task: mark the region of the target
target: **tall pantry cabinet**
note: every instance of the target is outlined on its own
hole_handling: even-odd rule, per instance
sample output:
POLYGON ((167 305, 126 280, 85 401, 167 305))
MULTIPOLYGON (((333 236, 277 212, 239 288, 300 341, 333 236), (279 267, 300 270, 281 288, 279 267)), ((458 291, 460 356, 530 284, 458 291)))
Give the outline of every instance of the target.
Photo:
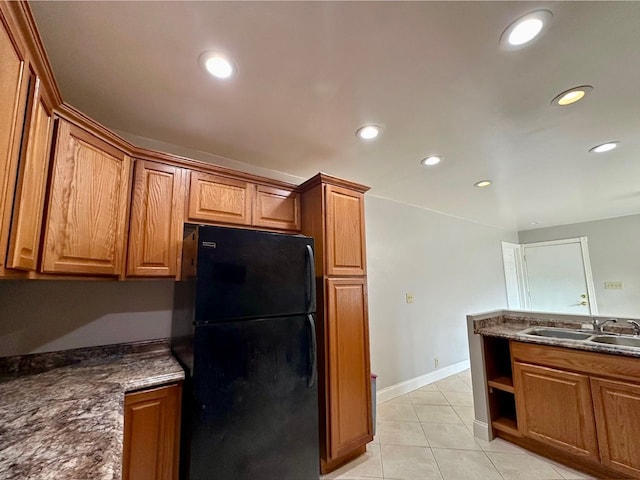
POLYGON ((302 233, 314 237, 316 250, 315 262, 318 297, 318 359, 321 472, 327 473, 365 452, 367 443, 373 439, 367 298, 365 234, 364 229, 364 194, 369 188, 323 174, 319 174, 300 186, 302 213, 302 233))

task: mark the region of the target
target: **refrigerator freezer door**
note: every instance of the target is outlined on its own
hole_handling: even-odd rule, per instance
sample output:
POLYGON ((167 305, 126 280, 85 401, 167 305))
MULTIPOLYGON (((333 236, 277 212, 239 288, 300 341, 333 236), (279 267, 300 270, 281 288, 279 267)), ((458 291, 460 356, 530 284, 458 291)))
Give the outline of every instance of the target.
POLYGON ((307 237, 219 227, 198 227, 197 281, 195 323, 200 324, 234 320, 314 313, 315 309, 312 239, 307 237))
POLYGON ((191 480, 317 480, 319 476, 318 409, 313 354, 311 324, 306 316, 297 316, 195 326, 195 365, 193 381, 192 408, 191 480))

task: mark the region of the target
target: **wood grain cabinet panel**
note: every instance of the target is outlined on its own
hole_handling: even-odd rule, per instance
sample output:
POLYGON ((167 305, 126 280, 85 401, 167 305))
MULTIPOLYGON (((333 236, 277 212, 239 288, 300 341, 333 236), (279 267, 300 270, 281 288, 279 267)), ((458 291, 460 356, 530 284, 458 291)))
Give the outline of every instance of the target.
POLYGON ((299 195, 291 190, 277 188, 260 185, 257 185, 254 205, 253 226, 296 231, 300 231, 300 202, 299 195))
POLYGON ((640 478, 640 440, 638 434, 640 430, 640 385, 602 379, 591 378, 593 400, 601 459, 604 465, 622 472, 634 478, 640 478))
POLYGON ((49 273, 68 273, 98 275, 121 275, 124 266, 125 230, 128 208, 128 197, 130 181, 130 158, 121 151, 76 126, 61 120, 58 129, 50 186, 50 193, 45 231, 42 271, 49 273))
POLYGON ((326 213, 326 271, 327 275, 346 275, 351 276, 366 275, 365 235, 364 228, 364 195, 342 187, 326 184, 325 189, 326 213))
POLYGON ((364 278, 352 278, 348 279, 327 279, 328 303, 328 319, 326 343, 329 376, 328 391, 330 409, 329 438, 329 450, 332 458, 336 458, 349 453, 373 440, 372 430, 368 324, 366 282, 364 278))
POLYGON ((28 78, 25 82, 25 60, 22 53, 10 33, 5 23, 2 14, 0 14, 0 157, 0 246, 2 253, 0 257, 0 268, 5 264, 5 250, 7 238, 9 217, 11 213, 17 160, 19 155, 23 124, 27 100, 28 78))
POLYGON ((32 271, 36 270, 39 250, 44 201, 50 154, 50 147, 52 127, 52 106, 41 93, 41 81, 33 75, 35 82, 35 87, 31 101, 31 106, 26 125, 14 199, 7 264, 8 268, 32 271))
POLYGON ((136 160, 132 197, 127 268, 127 276, 175 277, 178 272, 178 261, 182 245, 184 214, 184 169, 148 161, 136 160))
POLYGON ((589 376, 518 362, 514 362, 514 383, 519 427, 523 435, 547 444, 560 448, 564 451, 599 462, 599 454, 591 396, 589 376))
POLYGON ((177 384, 125 395, 124 439, 123 456, 123 480, 178 480, 178 468, 181 385, 177 384))
POLYGON ((224 223, 244 225, 251 225, 252 205, 255 185, 241 181, 195 171, 190 172, 190 187, 188 213, 189 220, 219 223, 224 223))

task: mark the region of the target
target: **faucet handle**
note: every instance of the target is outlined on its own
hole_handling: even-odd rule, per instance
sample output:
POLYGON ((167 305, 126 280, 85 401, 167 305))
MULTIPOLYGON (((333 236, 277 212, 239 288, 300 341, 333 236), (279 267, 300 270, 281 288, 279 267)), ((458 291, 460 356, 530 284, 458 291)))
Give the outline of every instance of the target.
POLYGON ((638 321, 631 320, 627 320, 627 323, 630 324, 633 328, 634 329, 634 333, 636 336, 640 336, 640 323, 636 322, 638 321))

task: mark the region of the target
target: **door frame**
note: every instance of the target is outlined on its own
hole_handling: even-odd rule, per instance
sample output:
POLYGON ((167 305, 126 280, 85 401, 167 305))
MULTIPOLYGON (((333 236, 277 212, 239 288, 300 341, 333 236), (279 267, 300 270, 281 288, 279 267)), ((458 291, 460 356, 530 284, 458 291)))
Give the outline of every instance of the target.
POLYGON ((527 297, 526 293, 527 281, 526 276, 523 271, 523 261, 522 244, 503 241, 501 242, 502 250, 502 256, 508 308, 513 309, 521 310, 526 308, 527 303, 524 299, 527 297), (505 254, 509 250, 513 251, 514 257, 514 264, 516 276, 514 284, 513 278, 508 272, 505 254), (512 297, 509 293, 517 294, 518 305, 512 304, 510 300, 512 297))
POLYGON ((526 258, 526 247, 539 247, 560 245, 564 244, 579 243, 581 247, 582 260, 585 276, 587 291, 587 297, 590 313, 590 315, 598 315, 597 304, 595 294, 595 288, 588 249, 588 242, 586 236, 572 238, 528 243, 521 244, 521 251, 523 258, 522 264, 523 268, 522 283, 526 293, 524 296, 526 310, 531 310, 531 305, 526 258))

